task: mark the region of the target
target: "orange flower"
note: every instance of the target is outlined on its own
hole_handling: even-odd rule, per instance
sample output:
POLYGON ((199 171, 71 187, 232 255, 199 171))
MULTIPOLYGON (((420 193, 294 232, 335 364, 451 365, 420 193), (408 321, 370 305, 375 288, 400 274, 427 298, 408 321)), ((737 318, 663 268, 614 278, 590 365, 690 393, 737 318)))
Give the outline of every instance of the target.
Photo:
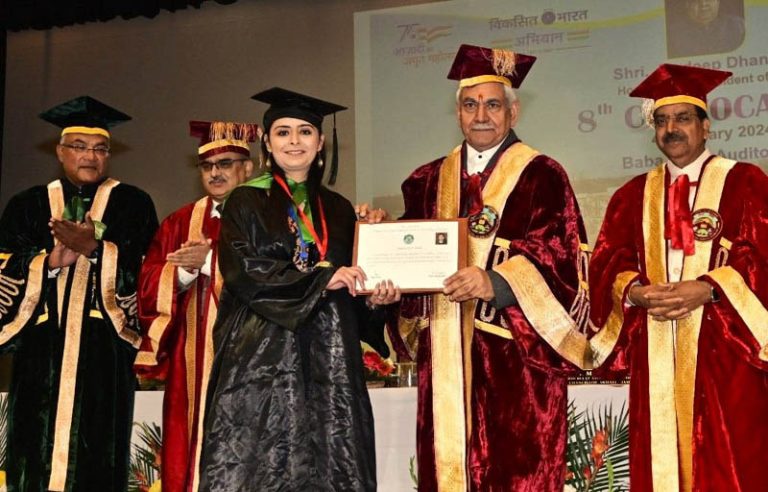
POLYGON ((604 429, 597 432, 593 439, 592 446, 592 451, 591 453, 593 460, 597 461, 597 460, 602 458, 602 456, 609 447, 608 441, 608 436, 606 430, 604 429))

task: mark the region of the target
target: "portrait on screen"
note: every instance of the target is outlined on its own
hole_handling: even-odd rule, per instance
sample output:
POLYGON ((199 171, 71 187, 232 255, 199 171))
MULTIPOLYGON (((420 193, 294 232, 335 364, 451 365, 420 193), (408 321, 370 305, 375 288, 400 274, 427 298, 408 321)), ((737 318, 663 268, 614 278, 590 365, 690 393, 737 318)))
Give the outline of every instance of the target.
POLYGON ((715 54, 730 52, 741 46, 745 36, 744 7, 744 0, 665 0, 666 29, 667 41, 667 54, 669 58, 673 58, 715 54))

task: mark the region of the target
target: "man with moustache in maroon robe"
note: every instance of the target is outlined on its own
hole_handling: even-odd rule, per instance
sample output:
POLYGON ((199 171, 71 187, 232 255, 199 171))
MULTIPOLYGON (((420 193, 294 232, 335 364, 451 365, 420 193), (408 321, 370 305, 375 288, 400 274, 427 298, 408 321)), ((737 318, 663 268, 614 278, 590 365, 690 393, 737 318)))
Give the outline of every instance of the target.
POLYGON ((515 491, 562 492, 565 481, 567 424, 566 375, 585 363, 586 339, 577 329, 586 316, 586 294, 580 287, 581 246, 586 240, 579 208, 565 171, 556 161, 522 143, 513 130, 518 120, 520 104, 513 88, 519 87, 536 58, 503 50, 462 45, 447 78, 459 81, 457 116, 466 141, 446 156, 416 169, 402 185, 405 204, 404 219, 469 219, 468 265, 445 280, 444 292, 430 296, 408 296, 400 302, 399 319, 390 325, 393 342, 401 356, 417 360, 419 377, 417 446, 419 491, 515 491), (559 350, 572 362, 559 358, 559 350))
POLYGON ((768 178, 758 166, 713 155, 706 147, 711 123, 707 115, 706 95, 730 76, 730 72, 664 63, 629 95, 648 99, 648 121, 655 129, 655 141, 668 160, 649 172, 630 180, 612 196, 590 265, 591 320, 600 330, 591 340, 596 364, 603 365, 595 372, 615 378, 630 374, 630 477, 632 492, 766 491, 765 468, 768 445, 768 309, 768 178))
POLYGON ((222 278, 217 266, 217 248, 220 225, 220 206, 231 191, 250 177, 253 169, 248 143, 256 140, 258 128, 252 124, 191 121, 190 126, 191 135, 200 138, 197 165, 206 196, 174 212, 163 221, 149 248, 140 273, 138 306, 143 332, 143 340, 134 368, 141 377, 165 381, 161 478, 163 489, 173 491, 197 491, 197 465, 199 458, 206 392, 213 356, 212 330, 217 314, 222 278))

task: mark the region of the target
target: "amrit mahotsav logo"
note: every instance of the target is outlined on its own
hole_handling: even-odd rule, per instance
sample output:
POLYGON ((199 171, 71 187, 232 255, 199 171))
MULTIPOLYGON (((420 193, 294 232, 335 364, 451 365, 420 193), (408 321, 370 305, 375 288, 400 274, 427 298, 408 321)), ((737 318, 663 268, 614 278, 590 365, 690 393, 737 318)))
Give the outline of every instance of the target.
POLYGON ((396 26, 400 32, 400 43, 409 42, 417 42, 429 44, 438 39, 451 35, 452 25, 427 26, 420 23, 413 23, 411 24, 405 24, 396 26))

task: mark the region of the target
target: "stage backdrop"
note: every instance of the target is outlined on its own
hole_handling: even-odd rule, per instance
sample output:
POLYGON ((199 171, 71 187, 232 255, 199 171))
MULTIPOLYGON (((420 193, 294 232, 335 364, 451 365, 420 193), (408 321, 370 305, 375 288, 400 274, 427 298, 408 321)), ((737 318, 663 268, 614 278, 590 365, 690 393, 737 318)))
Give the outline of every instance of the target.
POLYGON ((736 159, 768 165, 768 29, 768 0, 719 0, 718 18, 706 28, 690 21, 683 1, 648 0, 622 1, 566 0, 518 1, 502 0, 473 1, 459 0, 355 14, 355 31, 357 195, 361 198, 375 196, 374 202, 395 212, 402 211, 399 184, 416 166, 446 154, 462 140, 455 118, 455 82, 445 78, 459 45, 463 43, 510 49, 539 57, 519 92, 523 111, 516 129, 523 140, 562 163, 569 173, 587 221, 590 242, 594 240, 608 199, 614 190, 631 177, 644 172, 661 161, 661 154, 652 141, 652 133, 643 123, 640 112, 641 100, 626 95, 661 63, 670 62, 733 71, 734 76, 712 94, 709 103, 713 125, 709 144, 712 151, 736 159), (706 40, 697 40, 701 30, 706 40))

